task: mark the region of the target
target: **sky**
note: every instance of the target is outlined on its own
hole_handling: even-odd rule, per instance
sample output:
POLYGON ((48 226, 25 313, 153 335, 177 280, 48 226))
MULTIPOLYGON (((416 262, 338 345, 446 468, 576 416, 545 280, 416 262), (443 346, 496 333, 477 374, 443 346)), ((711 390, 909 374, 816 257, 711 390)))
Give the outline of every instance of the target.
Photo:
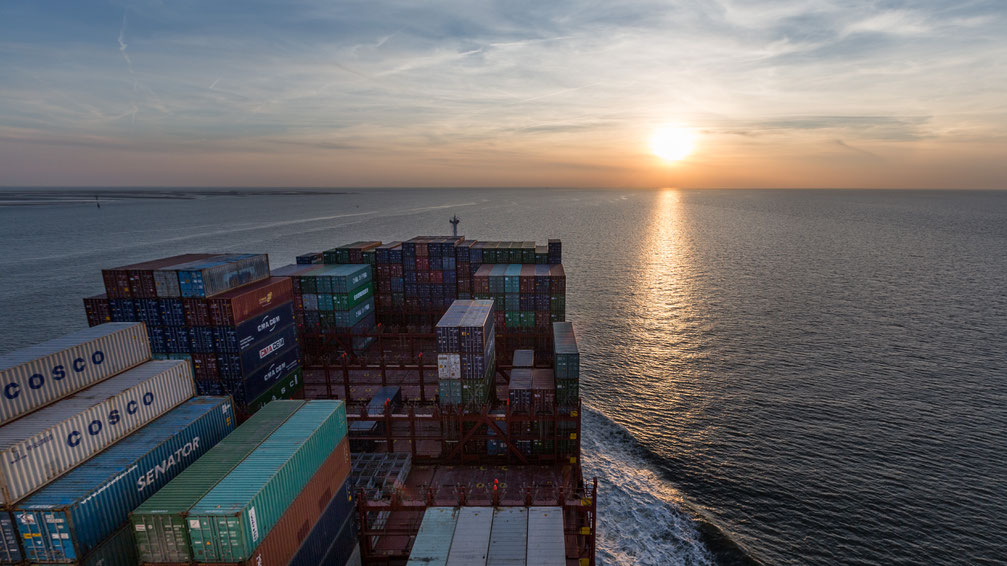
POLYGON ((233 186, 394 187, 398 186, 730 187, 1007 188, 1007 1, 927 1, 749 0, 467 1, 172 1, 6 0, 0 4, 0 186, 233 186), (692 136, 693 152, 678 161, 666 161, 653 153, 650 140, 662 125, 673 125, 692 136))

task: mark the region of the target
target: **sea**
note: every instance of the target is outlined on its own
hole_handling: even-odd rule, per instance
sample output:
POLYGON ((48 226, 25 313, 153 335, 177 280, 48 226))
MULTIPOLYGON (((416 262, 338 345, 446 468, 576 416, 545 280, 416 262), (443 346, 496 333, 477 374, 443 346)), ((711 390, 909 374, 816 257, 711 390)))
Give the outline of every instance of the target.
POLYGON ((568 279, 567 312, 581 344, 585 475, 599 480, 599 565, 740 565, 1007 564, 1007 191, 431 189, 373 190, 97 190, 99 207, 90 193, 8 189, 0 194, 0 351, 9 351, 87 326, 80 298, 102 292, 101 268, 187 252, 267 252, 274 267, 292 263, 296 255, 358 240, 393 241, 421 235, 449 235, 451 215, 460 217, 460 233, 470 240, 561 240, 568 279))

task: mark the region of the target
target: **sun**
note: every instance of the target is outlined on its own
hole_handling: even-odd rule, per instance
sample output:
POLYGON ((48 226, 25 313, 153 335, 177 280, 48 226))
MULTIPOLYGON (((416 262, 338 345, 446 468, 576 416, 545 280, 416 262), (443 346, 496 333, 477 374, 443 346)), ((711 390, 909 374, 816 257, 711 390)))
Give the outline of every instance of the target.
POLYGON ((677 126, 662 126, 656 131, 651 139, 651 150, 653 154, 668 162, 677 162, 692 153, 695 145, 695 136, 691 130, 677 126))

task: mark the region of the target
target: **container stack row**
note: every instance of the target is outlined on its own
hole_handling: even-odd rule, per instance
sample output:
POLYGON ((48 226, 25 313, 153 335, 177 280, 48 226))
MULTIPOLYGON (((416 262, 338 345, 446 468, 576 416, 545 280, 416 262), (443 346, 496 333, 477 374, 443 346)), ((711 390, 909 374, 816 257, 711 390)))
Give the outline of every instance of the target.
POLYGON ((102 321, 95 313, 103 312, 105 301, 110 320, 145 322, 154 357, 190 360, 199 393, 206 395, 231 395, 243 416, 270 400, 295 395, 299 386, 300 353, 290 278, 269 276, 268 256, 261 254, 190 254, 103 270, 107 298, 95 297, 85 299, 85 310, 92 325, 102 321))
POLYGON ((369 333, 375 324, 374 289, 370 265, 296 264, 282 267, 273 271, 273 276, 286 278, 291 282, 294 298, 295 318, 302 331, 309 334, 350 334, 357 335, 369 333))
POLYGON ((178 360, 153 360, 144 323, 106 323, 0 357, 0 379, 6 384, 0 400, 0 484, 3 508, 0 512, 0 563, 131 564, 137 563, 126 524, 128 513, 229 433, 235 425, 232 402, 228 397, 194 397, 196 390, 189 362, 178 360))
POLYGON ((548 332, 553 322, 565 321, 565 304, 566 282, 565 272, 561 264, 546 265, 536 264, 483 264, 473 276, 473 298, 494 300, 496 324, 512 332, 531 331, 548 332))
POLYGON ((455 300, 436 326, 436 332, 438 352, 438 370, 439 402, 442 407, 478 408, 484 406, 494 397, 496 362, 495 332, 492 300, 455 300))
POLYGON ((435 563, 444 566, 468 566, 476 564, 491 566, 563 566, 567 565, 562 509, 558 507, 431 507, 426 510, 411 550, 407 566, 428 566, 435 563))
POLYGON ((151 564, 336 565, 353 564, 357 541, 350 477, 351 468, 345 408, 341 401, 291 401, 273 401, 131 514, 130 525, 140 563, 151 564))

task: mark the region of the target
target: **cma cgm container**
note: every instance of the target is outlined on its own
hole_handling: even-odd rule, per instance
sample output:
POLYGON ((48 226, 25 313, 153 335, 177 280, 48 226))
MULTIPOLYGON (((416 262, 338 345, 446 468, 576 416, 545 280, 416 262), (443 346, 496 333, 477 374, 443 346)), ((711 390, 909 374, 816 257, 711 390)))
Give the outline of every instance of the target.
POLYGON ((459 509, 451 507, 429 507, 425 512, 412 548, 407 566, 446 566, 449 552, 458 519, 459 509))
POLYGON ((193 562, 185 516, 193 506, 225 477, 293 414, 304 405, 304 401, 282 401, 268 404, 210 450, 202 457, 138 507, 130 515, 130 522, 135 540, 140 563, 184 563, 193 562))
POLYGON ((308 402, 190 510, 188 524, 194 559, 198 562, 240 562, 248 559, 252 553, 325 459, 345 436, 347 428, 345 406, 341 401, 320 400, 308 402))
POLYGON ((151 359, 150 347, 144 325, 140 323, 109 323, 72 333, 62 337, 0 356, 0 387, 3 393, 0 397, 0 425, 20 416, 151 359))
POLYGON ((323 513, 334 499, 340 503, 341 512, 337 518, 340 523, 354 515, 346 482, 350 471, 350 461, 349 440, 344 438, 318 469, 312 478, 289 506, 280 519, 247 560, 238 564, 245 566, 287 566, 309 534, 309 528, 315 527, 323 513))
POLYGON ((33 562, 73 562, 84 556, 127 521, 129 512, 159 489, 233 430, 235 421, 230 398, 197 397, 188 401, 57 480, 15 506, 14 515, 23 541, 26 558, 33 562))
POLYGON ((194 395, 194 386, 188 362, 176 361, 149 362, 77 393, 52 406, 47 407, 0 428, 0 483, 4 504, 13 503, 129 434, 157 418, 194 395))

